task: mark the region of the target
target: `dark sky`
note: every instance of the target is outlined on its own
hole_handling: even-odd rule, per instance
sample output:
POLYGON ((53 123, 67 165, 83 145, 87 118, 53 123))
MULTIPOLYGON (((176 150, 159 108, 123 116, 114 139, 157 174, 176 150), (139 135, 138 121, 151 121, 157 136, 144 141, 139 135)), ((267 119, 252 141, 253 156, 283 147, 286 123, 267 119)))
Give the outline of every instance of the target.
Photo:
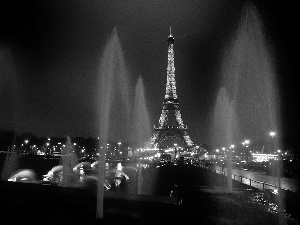
MULTIPOLYGON (((141 76, 145 85, 146 97, 151 124, 158 124, 165 92, 167 60, 167 39, 170 24, 175 38, 175 60, 177 91, 183 121, 188 127, 191 138, 196 144, 209 143, 209 134, 210 120, 219 87, 221 58, 224 45, 228 40, 239 20, 243 1, 239 0, 193 0, 182 1, 178 0, 155 1, 147 0, 80 0, 22 1, 9 1, 0 7, 0 94, 0 129, 15 129, 19 132, 32 132, 38 135, 63 136, 68 132, 73 136, 97 136, 97 111, 95 106, 97 91, 96 84, 100 59, 106 43, 114 27, 117 27, 118 33, 132 84, 141 76)), ((296 6, 279 4, 276 0, 269 3, 255 1, 264 23, 266 34, 274 50, 274 56, 277 61, 277 74, 282 97, 281 109, 284 120, 283 133, 294 133, 299 130, 299 99, 299 83, 296 76, 299 50, 298 29, 296 6)))

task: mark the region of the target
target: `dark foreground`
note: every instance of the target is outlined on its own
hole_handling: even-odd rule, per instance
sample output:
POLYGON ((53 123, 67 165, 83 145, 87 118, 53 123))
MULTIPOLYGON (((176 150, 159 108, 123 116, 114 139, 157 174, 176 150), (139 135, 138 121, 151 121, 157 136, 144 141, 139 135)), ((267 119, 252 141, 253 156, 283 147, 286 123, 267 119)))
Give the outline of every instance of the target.
MULTIPOLYGON (((96 199, 95 190, 89 189, 64 188, 55 186, 7 182, 0 182, 1 216, 1 224, 66 224, 162 224, 188 224, 192 223, 201 224, 278 224, 278 217, 276 213, 270 213, 263 205, 249 201, 249 197, 258 192, 238 182, 233 182, 233 193, 227 193, 224 178, 220 175, 198 167, 172 166, 167 166, 154 170, 157 172, 145 171, 143 193, 153 193, 142 195, 106 191, 104 205, 104 219, 96 221, 96 199), (149 186, 155 187, 151 192, 149 186), (173 188, 175 183, 177 187, 173 188), (169 196, 172 191, 172 197, 169 196)), ((299 209, 298 199, 294 198, 294 204, 290 206, 290 211, 295 211, 299 209)), ((293 221, 286 218, 286 224, 300 224, 293 221)))

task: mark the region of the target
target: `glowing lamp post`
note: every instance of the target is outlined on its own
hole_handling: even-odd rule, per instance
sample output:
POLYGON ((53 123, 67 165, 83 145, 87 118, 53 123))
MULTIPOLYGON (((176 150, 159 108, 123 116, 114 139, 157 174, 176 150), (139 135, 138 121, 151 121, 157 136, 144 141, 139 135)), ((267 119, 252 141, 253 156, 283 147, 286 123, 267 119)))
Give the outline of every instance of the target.
POLYGON ((46 147, 46 153, 50 155, 51 155, 51 151, 49 147, 50 143, 48 142, 45 143, 46 147))
MULTIPOLYGON (((118 147, 119 154, 120 152, 120 148, 121 142, 118 142, 119 149, 118 147)), ((115 156, 116 158, 116 153, 115 156)))
POLYGON ((218 149, 214 150, 216 151, 216 159, 220 158, 219 157, 219 154, 220 150, 218 149))
POLYGON ((248 140, 244 140, 246 141, 242 142, 242 145, 246 147, 246 162, 248 166, 249 160, 249 151, 248 146, 250 143, 250 141, 248 140))
POLYGON ((107 153, 108 155, 109 149, 110 144, 108 142, 106 145, 105 158, 107 153))
POLYGON ((271 136, 272 142, 272 148, 271 146, 272 150, 271 148, 273 154, 274 151, 275 145, 274 147, 275 143, 274 142, 274 138, 276 135, 277 134, 273 131, 272 131, 268 134, 271 136))
POLYGON ((277 151, 278 155, 278 159, 280 159, 280 157, 282 154, 281 150, 278 149, 277 151))
POLYGON ((270 135, 272 138, 277 134, 275 132, 271 131, 270 134, 270 135))
POLYGON ((26 148, 28 148, 27 143, 28 145, 29 140, 25 139, 27 140, 24 140, 25 146, 25 148, 24 151, 26 155, 28 149, 26 148))
POLYGON ((232 153, 235 146, 235 145, 232 144, 229 148, 227 155, 227 184, 228 192, 231 193, 232 193, 232 153))
MULTIPOLYGON (((281 176, 283 171, 282 170, 282 165, 281 150, 277 150, 278 156, 278 162, 276 168, 275 168, 277 176, 278 190, 278 212, 279 216, 280 224, 286 224, 283 222, 285 219, 284 213, 283 196, 281 184, 281 176)), ((274 139, 274 138, 276 135, 277 134, 273 131, 272 131, 268 134, 270 134, 272 141, 272 148, 273 153, 275 151, 275 147, 277 148, 275 145, 276 143, 274 139)))

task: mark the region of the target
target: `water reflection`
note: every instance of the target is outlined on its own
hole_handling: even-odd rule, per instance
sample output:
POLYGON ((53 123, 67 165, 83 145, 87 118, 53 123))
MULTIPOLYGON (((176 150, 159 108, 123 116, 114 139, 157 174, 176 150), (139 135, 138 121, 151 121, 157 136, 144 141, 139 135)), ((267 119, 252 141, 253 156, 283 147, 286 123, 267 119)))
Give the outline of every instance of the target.
POLYGON ((17 182, 33 183, 37 183, 36 175, 34 171, 29 169, 20 169, 13 173, 8 179, 8 181, 17 182))
MULTIPOLYGON (((278 195, 278 192, 274 191, 272 191, 268 193, 266 192, 257 192, 253 194, 250 196, 248 201, 253 203, 257 203, 263 206, 264 209, 271 213, 279 214, 278 213, 278 205, 274 203, 275 201, 274 195, 278 195)), ((289 212, 288 214, 286 210, 284 210, 284 216, 288 219, 293 220, 291 221, 296 221, 296 220, 289 212)))
MULTIPOLYGON (((140 184, 141 194, 154 194, 156 182, 155 181, 157 170, 157 164, 153 163, 144 163, 130 162, 124 161, 126 162, 107 162, 105 170, 105 179, 101 181, 105 191, 116 192, 120 192, 128 194, 137 194, 139 186, 138 181, 139 177, 138 174, 140 165, 141 171, 141 178, 146 185, 140 184)), ((48 172, 41 174, 39 180, 36 172, 40 172, 29 169, 25 169, 19 170, 11 174, 9 181, 18 182, 27 182, 36 183, 43 185, 63 186, 63 165, 56 165, 55 164, 48 172)), ((70 182, 68 187, 79 188, 85 188, 93 190, 97 190, 97 182, 98 180, 97 171, 98 162, 94 162, 92 163, 87 161, 79 163, 71 169, 71 173, 67 175, 70 182)))
MULTIPOLYGON (((87 162, 82 162, 76 165, 73 169, 73 173, 68 175, 73 176, 71 187, 93 187, 94 183, 98 180, 97 173, 98 161, 93 163, 87 162)), ((130 179, 130 176, 134 177, 136 175, 133 173, 129 173, 129 171, 135 171, 136 174, 136 169, 131 169, 125 172, 124 170, 126 167, 120 163, 106 163, 105 180, 102 181, 107 191, 113 187, 119 187, 122 181, 125 182, 130 179)), ((51 184, 61 186, 63 179, 63 165, 54 166, 44 177, 43 181, 51 183, 51 184)))

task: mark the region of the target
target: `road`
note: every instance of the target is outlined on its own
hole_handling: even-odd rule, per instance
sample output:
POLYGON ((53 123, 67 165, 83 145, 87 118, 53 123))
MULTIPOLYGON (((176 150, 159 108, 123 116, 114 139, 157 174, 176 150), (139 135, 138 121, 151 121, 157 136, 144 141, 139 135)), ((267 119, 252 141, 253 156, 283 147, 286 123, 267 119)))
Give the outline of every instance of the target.
MULTIPOLYGON (((250 178, 251 180, 251 186, 261 189, 265 188, 266 189, 274 189, 274 186, 278 187, 278 184, 277 177, 272 176, 264 174, 265 173, 259 172, 250 171, 239 169, 233 169, 232 174, 234 175, 232 175, 235 180, 241 181, 246 184, 250 185, 250 178)), ((300 179, 294 178, 289 178, 284 177, 280 178, 280 183, 282 188, 285 189, 299 193, 300 193, 300 179)), ((215 167, 217 173, 222 173, 222 168, 218 166, 215 167)), ((227 176, 227 168, 224 168, 225 175, 227 176)))

